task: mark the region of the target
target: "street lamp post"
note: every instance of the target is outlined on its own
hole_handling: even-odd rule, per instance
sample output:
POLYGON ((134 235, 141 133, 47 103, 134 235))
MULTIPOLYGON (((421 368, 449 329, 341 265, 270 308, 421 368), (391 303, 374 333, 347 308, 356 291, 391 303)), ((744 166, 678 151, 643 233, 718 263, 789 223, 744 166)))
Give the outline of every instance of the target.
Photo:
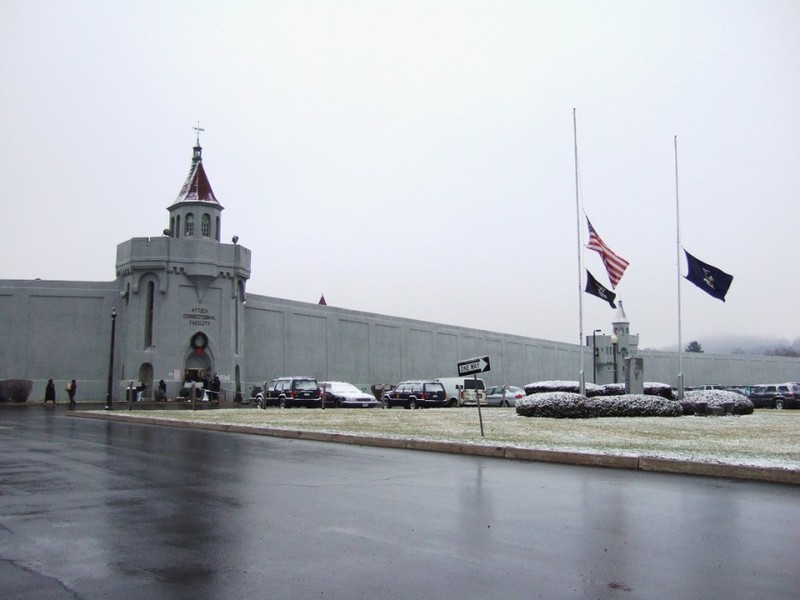
POLYGON ((601 332, 601 329, 594 329, 592 333, 593 362, 593 383, 595 384, 597 383, 596 378, 597 350, 596 345, 596 333, 601 332))
POLYGON ((112 321, 111 328, 110 357, 109 362, 108 379, 106 401, 105 410, 112 410, 113 376, 114 356, 115 342, 115 332, 116 312, 115 307, 112 307, 111 317, 112 321))
POLYGON ((615 333, 611 337, 612 346, 613 350, 613 381, 615 384, 618 383, 618 374, 617 355, 617 351, 618 337, 615 333))

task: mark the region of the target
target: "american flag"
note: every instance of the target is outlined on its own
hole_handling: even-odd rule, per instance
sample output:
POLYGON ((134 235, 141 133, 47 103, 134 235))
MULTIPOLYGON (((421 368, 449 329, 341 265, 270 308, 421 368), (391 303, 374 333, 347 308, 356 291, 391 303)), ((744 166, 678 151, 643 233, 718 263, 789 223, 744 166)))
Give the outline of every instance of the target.
POLYGON ((612 286, 616 287, 629 263, 628 261, 615 254, 611 249, 606 246, 593 227, 591 222, 587 219, 589 234, 589 240, 587 248, 598 252, 606 268, 612 286))

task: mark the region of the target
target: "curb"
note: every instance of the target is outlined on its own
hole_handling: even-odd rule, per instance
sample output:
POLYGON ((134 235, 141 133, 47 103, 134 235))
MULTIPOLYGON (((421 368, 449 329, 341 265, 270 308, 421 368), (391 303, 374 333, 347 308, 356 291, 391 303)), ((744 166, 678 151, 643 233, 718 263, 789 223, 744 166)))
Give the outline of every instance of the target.
POLYGON ((598 467, 745 480, 796 485, 800 485, 800 469, 789 469, 691 461, 639 455, 612 455, 595 453, 484 445, 397 438, 391 438, 313 431, 292 430, 242 425, 183 421, 127 414, 99 412, 72 412, 67 415, 74 417, 166 426, 302 440, 352 444, 366 446, 468 455, 538 462, 598 467))

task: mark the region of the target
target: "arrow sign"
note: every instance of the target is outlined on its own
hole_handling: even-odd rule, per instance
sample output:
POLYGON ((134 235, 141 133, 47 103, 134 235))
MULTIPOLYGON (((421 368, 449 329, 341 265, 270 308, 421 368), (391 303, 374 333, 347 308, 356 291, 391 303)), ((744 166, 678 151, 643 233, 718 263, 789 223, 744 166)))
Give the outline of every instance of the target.
POLYGON ((461 361, 457 363, 458 372, 459 376, 464 376, 489 371, 490 369, 490 363, 489 356, 483 356, 461 361))

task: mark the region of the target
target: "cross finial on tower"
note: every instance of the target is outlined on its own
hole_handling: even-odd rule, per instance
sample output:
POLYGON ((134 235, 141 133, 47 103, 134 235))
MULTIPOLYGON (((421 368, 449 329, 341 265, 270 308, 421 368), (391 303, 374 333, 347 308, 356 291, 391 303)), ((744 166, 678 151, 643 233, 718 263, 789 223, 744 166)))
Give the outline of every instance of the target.
POLYGON ((199 121, 198 121, 196 126, 192 128, 196 131, 197 141, 197 146, 199 146, 199 136, 200 132, 205 132, 204 128, 201 128, 200 125, 199 121))

